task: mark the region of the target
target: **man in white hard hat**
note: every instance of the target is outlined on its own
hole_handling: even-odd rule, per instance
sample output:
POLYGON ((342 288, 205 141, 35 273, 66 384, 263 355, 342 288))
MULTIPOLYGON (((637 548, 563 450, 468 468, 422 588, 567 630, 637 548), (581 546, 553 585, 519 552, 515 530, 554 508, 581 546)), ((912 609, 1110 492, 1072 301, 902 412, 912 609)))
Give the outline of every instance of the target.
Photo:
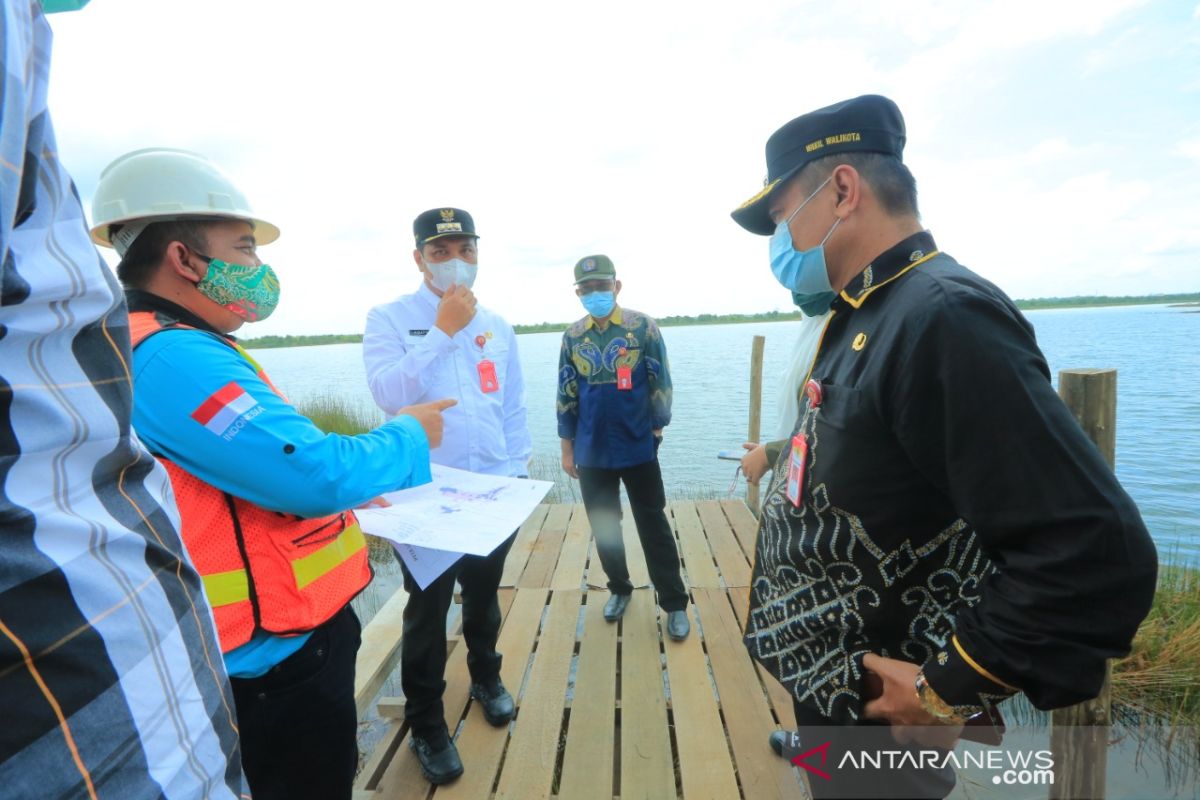
MULTIPOLYGON (((366 321, 363 351, 369 386, 377 405, 389 413, 409 404, 437 397, 454 397, 459 404, 446 413, 444 444, 432 457, 436 463, 481 473, 526 478, 532 446, 526 419, 524 384, 513 328, 497 313, 477 305, 472 289, 478 264, 477 235, 472 215, 462 209, 444 207, 427 210, 414 218, 414 259, 423 279, 417 291, 371 309, 366 321)), ((501 620, 497 591, 511 537, 486 556, 466 555, 423 590, 405 567, 404 578, 409 597, 405 610, 402 646, 402 684, 406 700, 404 713, 411 727, 410 746, 416 754, 426 778, 436 785, 450 782, 463 773, 463 765, 446 726, 442 700, 446 659, 446 621, 456 579, 462 588, 462 616, 472 697, 490 725, 505 726, 515 713, 514 700, 499 678, 502 656, 496 649, 501 620)))
MULTIPOLYGON (((185 553, 166 471, 144 451, 130 427, 132 404, 128 319, 123 295, 89 239, 79 198, 61 161, 46 101, 52 33, 38 0, 5 0, 0 6, 4 90, 0 94, 0 426, 0 796, 7 798, 235 799, 243 785, 232 697, 200 578, 185 553)), ((46 7, 82 4, 45 1, 46 7)))
POLYGON ((121 259, 116 273, 127 288, 133 346, 134 424, 142 440, 168 469, 180 509, 184 542, 204 582, 233 689, 247 779, 255 798, 350 798, 357 761, 354 668, 361 627, 348 603, 371 579, 364 537, 351 510, 380 494, 429 480, 429 448, 439 445, 447 400, 400 409, 397 417, 365 435, 325 434, 292 407, 230 334, 247 321, 264 320, 279 302, 279 283, 274 271, 257 257, 257 246, 276 240, 279 229, 257 216, 232 182, 208 159, 185 151, 156 148, 126 154, 105 168, 94 197, 94 241, 115 247, 121 259))

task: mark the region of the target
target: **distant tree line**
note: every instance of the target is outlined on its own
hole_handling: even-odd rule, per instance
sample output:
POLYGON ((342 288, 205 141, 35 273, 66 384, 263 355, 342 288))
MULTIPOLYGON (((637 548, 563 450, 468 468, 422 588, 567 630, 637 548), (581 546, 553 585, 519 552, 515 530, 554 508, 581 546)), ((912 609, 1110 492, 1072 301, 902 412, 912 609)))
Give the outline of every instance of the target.
POLYGON ((279 336, 271 335, 239 340, 243 347, 260 349, 350 343, 361 343, 363 338, 362 334, 328 334, 326 335, 291 335, 279 336))
POLYGON ((1019 300, 1015 301, 1019 308, 1030 310, 1037 309, 1097 306, 1114 306, 1189 303, 1200 302, 1200 292, 1186 293, 1112 297, 1108 296, 1080 296, 1060 298, 1056 297, 1019 300))
MULTIPOLYGON (((1085 296, 1027 299, 1014 301, 1020 309, 1031 310, 1059 308, 1196 303, 1200 302, 1200 292, 1118 297, 1104 296, 1085 296)), ((799 310, 787 312, 775 311, 753 314, 708 314, 669 316, 656 318, 661 327, 787 321, 801 319, 799 310)), ((244 347, 251 348, 270 348, 350 343, 361 343, 363 334, 331 334, 327 335, 306 335, 266 336, 241 340, 244 347)), ((544 322, 539 324, 513 325, 515 332, 519 334, 563 331, 572 323, 560 322, 544 322)))
MULTIPOLYGON (((754 314, 709 314, 668 316, 655 318, 660 327, 743 323, 797 320, 802 316, 799 311, 784 312, 773 311, 754 314)), ((544 322, 539 324, 525 325, 514 325, 515 332, 519 334, 529 333, 562 332, 572 323, 556 323, 544 322)))

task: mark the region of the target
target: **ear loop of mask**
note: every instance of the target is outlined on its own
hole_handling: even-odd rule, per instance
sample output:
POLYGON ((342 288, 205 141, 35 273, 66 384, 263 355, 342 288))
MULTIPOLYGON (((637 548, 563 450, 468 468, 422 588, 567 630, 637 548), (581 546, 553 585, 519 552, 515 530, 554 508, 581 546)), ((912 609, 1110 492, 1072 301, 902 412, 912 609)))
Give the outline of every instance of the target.
POLYGON ((830 175, 786 218, 785 223, 789 225, 793 218, 798 214, 800 210, 807 206, 812 199, 823 190, 825 186, 829 184, 832 179, 832 175, 830 175))

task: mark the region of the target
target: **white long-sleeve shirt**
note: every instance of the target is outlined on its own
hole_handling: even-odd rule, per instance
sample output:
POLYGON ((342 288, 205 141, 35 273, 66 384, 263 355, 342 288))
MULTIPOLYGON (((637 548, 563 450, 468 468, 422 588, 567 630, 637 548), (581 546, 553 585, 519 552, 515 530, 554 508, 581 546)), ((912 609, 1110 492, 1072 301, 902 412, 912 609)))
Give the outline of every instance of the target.
POLYGON ((431 451, 432 462, 479 473, 512 476, 527 475, 532 445, 527 423, 524 384, 513 327, 497 314, 479 305, 467 326, 451 338, 434 325, 439 298, 424 282, 418 291, 372 309, 366 319, 363 353, 369 387, 376 403, 390 415, 405 406, 447 398, 459 401, 444 413, 444 434, 441 446, 431 451), (499 389, 484 393, 478 364, 485 360, 493 363, 499 389))

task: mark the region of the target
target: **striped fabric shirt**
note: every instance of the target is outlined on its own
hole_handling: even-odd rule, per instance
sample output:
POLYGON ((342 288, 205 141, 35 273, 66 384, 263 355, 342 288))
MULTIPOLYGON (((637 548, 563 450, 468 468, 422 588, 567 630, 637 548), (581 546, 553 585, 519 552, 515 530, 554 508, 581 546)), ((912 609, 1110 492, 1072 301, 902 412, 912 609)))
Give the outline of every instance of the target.
POLYGON ((90 242, 76 189, 58 160, 46 103, 51 33, 37 0, 6 0, 0 7, 0 57, 4 64, 0 126, 0 796, 7 798, 236 798, 243 793, 234 708, 209 606, 180 540, 178 516, 165 470, 146 453, 132 432, 129 329, 123 295, 90 242))

